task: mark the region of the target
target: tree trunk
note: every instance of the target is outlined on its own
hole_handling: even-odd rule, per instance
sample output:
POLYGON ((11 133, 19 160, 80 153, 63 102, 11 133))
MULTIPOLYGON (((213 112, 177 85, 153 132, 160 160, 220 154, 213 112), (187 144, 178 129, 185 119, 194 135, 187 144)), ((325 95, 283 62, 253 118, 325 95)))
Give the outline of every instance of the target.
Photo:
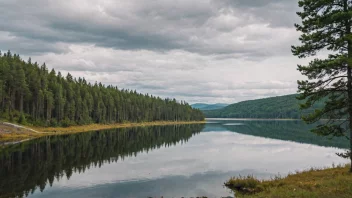
POLYGON ((8 97, 9 95, 8 102, 8 109, 11 122, 12 120, 13 122, 12 107, 12 92, 10 87, 9 90, 8 97))
MULTIPOLYGON (((350 63, 348 63, 348 102, 349 108, 348 106, 349 118, 349 123, 350 141, 350 159, 351 163, 350 172, 352 172, 352 73, 352 64, 350 63)), ((352 59, 352 45, 350 41, 349 44, 349 55, 348 55, 350 62, 352 59)))
POLYGON ((21 92, 20 99, 20 112, 22 115, 23 111, 23 95, 21 92))
MULTIPOLYGON (((350 172, 352 172, 352 72, 352 41, 350 40, 348 40, 347 48, 348 50, 347 54, 348 58, 347 65, 347 72, 348 80, 347 84, 348 92, 348 105, 349 122, 350 142, 350 161, 351 163, 350 168, 350 172)), ((346 34, 347 36, 351 36, 351 19, 346 19, 345 22, 346 30, 346 34)), ((348 0, 344 0, 344 12, 347 13, 349 12, 348 4, 348 0)))
POLYGON ((352 172, 352 77, 351 70, 352 70, 350 66, 348 66, 348 98, 348 103, 349 123, 350 141, 350 157, 351 163, 350 172, 352 172))
MULTIPOLYGON (((350 140, 350 157, 351 163, 350 172, 352 172, 352 73, 352 65, 350 64, 349 63, 347 71, 348 79, 348 106, 349 122, 350 140)), ((349 59, 352 59, 352 54, 351 49, 352 45, 348 48, 350 48, 349 53, 349 59)))

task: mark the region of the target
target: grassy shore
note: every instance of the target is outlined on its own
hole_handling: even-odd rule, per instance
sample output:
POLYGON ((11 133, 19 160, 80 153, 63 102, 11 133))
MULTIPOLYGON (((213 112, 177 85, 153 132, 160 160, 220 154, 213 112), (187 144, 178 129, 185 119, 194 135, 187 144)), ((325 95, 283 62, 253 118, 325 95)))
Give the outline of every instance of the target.
POLYGON ((237 197, 256 198, 284 198, 288 197, 313 198, 352 198, 352 175, 349 171, 349 165, 345 166, 340 166, 332 168, 322 169, 312 169, 308 171, 298 172, 294 174, 291 174, 284 178, 278 178, 268 181, 260 181, 250 176, 233 178, 226 182, 225 186, 229 188, 235 192, 237 197))
POLYGON ((38 132, 35 132, 24 129, 2 125, 0 123, 0 129, 4 129, 0 133, 0 142, 12 141, 16 141, 21 140, 38 137, 53 135, 59 135, 76 133, 93 131, 97 130, 112 129, 117 128, 140 127, 152 126, 173 125, 196 124, 202 124, 206 122, 206 121, 165 121, 157 121, 155 122, 129 123, 104 124, 94 124, 78 126, 62 127, 38 127, 28 126, 26 127, 34 130, 38 132))
POLYGON ((17 128, 5 125, 4 125, 0 123, 0 142, 4 142, 21 140, 33 138, 38 137, 38 134, 26 129, 22 128, 17 128))

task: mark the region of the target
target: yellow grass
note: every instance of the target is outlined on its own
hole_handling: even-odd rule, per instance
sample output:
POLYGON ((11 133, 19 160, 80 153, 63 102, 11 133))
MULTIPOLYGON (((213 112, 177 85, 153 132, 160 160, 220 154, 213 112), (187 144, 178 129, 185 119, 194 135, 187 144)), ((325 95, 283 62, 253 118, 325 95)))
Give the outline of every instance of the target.
POLYGON ((38 137, 38 134, 22 128, 16 128, 0 124, 0 142, 13 141, 21 140, 26 139, 37 137, 38 137))
POLYGON ((202 124, 207 122, 205 121, 176 121, 178 122, 170 121, 157 121, 155 122, 131 123, 126 123, 104 124, 94 124, 78 126, 64 127, 27 127, 39 132, 39 133, 32 132, 28 130, 23 129, 19 130, 18 128, 13 128, 2 125, 0 125, 0 128, 8 127, 7 128, 6 130, 11 131, 11 133, 0 133, 0 141, 14 141, 26 139, 30 138, 46 136, 53 135, 59 135, 76 133, 93 131, 97 130, 112 129, 118 128, 139 127, 153 126, 172 125, 197 124, 202 124))

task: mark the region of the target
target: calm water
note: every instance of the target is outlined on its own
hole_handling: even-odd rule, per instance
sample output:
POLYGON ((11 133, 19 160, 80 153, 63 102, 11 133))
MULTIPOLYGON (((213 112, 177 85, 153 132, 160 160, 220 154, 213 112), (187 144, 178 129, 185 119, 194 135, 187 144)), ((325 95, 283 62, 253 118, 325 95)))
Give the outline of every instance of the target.
POLYGON ((165 126, 142 128, 122 129, 63 136, 43 138, 10 146, 0 149, 0 197, 22 196, 37 197, 73 197, 77 198, 96 197, 183 197, 200 196, 217 197, 231 195, 230 191, 223 187, 223 183, 232 176, 252 174, 260 178, 269 178, 278 174, 285 175, 289 172, 315 167, 330 166, 334 164, 346 163, 347 161, 336 156, 335 152, 342 152, 344 148, 348 148, 348 142, 344 139, 337 139, 329 140, 317 136, 308 132, 310 127, 299 121, 214 120, 213 120, 209 120, 206 125, 170 126, 165 126))

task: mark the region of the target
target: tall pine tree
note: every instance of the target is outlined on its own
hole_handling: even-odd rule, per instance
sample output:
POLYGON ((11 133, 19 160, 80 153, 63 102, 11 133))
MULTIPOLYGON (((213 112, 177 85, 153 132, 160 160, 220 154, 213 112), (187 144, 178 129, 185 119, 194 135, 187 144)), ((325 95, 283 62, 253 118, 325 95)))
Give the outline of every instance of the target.
MULTIPOLYGON (((302 20, 302 24, 296 24, 297 31, 302 33, 300 37, 301 45, 292 47, 293 55, 303 58, 314 56, 319 52, 329 52, 327 59, 315 59, 305 66, 299 64, 298 69, 303 75, 308 76, 308 80, 298 81, 298 87, 301 94, 299 99, 304 100, 304 104, 300 105, 302 109, 307 109, 317 102, 326 99, 325 106, 311 114, 302 118, 307 122, 312 123, 324 118, 329 120, 318 126, 312 131, 320 135, 333 137, 336 136, 344 136, 350 141, 351 147, 349 151, 345 154, 338 154, 343 157, 350 158, 352 163, 352 157, 351 153, 352 149, 352 36, 351 32, 352 20, 352 0, 300 0, 299 5, 303 11, 297 13, 302 20)), ((352 173, 352 164, 350 170, 352 173)))

